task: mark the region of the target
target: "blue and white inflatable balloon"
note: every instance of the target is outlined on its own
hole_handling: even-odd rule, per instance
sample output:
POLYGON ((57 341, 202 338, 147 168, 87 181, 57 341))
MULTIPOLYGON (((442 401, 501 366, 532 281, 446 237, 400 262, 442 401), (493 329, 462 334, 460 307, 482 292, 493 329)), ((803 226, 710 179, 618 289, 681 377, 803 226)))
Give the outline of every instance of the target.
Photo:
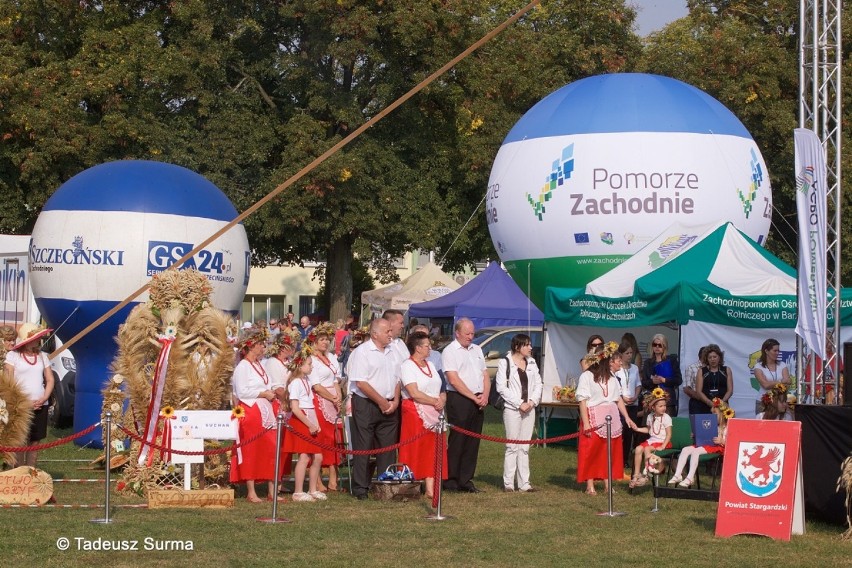
MULTIPOLYGON (((717 100, 693 86, 671 78, 646 74, 612 74, 589 77, 566 85, 541 100, 520 119, 505 138, 492 167, 487 196, 487 221, 494 245, 511 275, 541 308, 546 286, 580 287, 624 261, 675 222, 694 225, 726 220, 760 243, 765 239, 770 225, 772 197, 765 163, 752 137, 736 116, 717 100)), ((680 246, 675 235, 670 247, 680 246)))
MULTIPOLYGON (((190 170, 166 163, 146 161, 116 161, 93 167, 80 173, 62 185, 46 203, 35 224, 29 250, 32 288, 40 312, 62 340, 67 341, 149 281, 150 277, 162 271, 239 215, 226 196, 212 183, 190 170)), ((116 351, 114 336, 134 306, 149 299, 145 292, 71 347, 77 363, 74 431, 80 431, 100 420, 102 401, 101 391, 116 351)), ((196 268, 208 278, 213 288, 212 302, 215 307, 230 312, 238 312, 245 294, 250 268, 250 254, 245 228, 238 224, 199 252, 182 266, 196 268)), ((77 441, 82 444, 100 445, 101 433, 97 431, 77 441)))

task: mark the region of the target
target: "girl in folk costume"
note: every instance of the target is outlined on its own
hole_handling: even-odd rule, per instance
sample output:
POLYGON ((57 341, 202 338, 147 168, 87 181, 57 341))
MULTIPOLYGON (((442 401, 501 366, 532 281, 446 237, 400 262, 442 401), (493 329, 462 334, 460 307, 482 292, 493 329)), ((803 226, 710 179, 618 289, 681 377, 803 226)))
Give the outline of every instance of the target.
POLYGON ((622 392, 618 381, 614 375, 621 367, 622 359, 617 354, 618 345, 612 341, 603 346, 592 349, 584 359, 587 369, 579 377, 576 395, 579 403, 583 434, 579 437, 577 478, 579 482, 586 482, 586 493, 592 495, 596 494, 594 483, 596 479, 604 479, 604 489, 609 492, 607 468, 606 416, 610 416, 612 436, 611 449, 612 479, 621 479, 623 475, 623 456, 620 414, 630 428, 635 428, 635 424, 628 414, 622 399, 622 392))
POLYGON ((286 390, 290 372, 288 367, 302 337, 297 331, 290 329, 285 329, 276 334, 266 351, 267 357, 263 362, 264 367, 270 378, 270 385, 280 402, 284 403, 286 399, 286 390))
POLYGON ((789 406, 786 385, 779 383, 762 395, 761 402, 764 408, 763 412, 757 414, 756 418, 764 420, 777 420, 792 421, 794 418, 789 406))
POLYGON ((647 426, 642 428, 634 427, 635 431, 649 434, 649 438, 636 447, 634 460, 634 474, 629 484, 630 488, 644 485, 649 481, 646 474, 648 461, 651 456, 656 450, 671 448, 672 418, 666 413, 668 401, 668 393, 661 388, 657 387, 648 396, 646 402, 647 426), (641 471, 643 456, 647 467, 641 471))
MULTIPOLYGON (((446 401, 446 394, 440 390, 442 382, 436 367, 428 359, 431 348, 431 342, 427 333, 415 332, 409 335, 407 342, 410 358, 403 362, 400 368, 400 376, 403 387, 402 394, 400 440, 408 440, 427 430, 432 430, 437 427, 440 415, 444 409, 446 401)), ((426 496, 431 499, 433 495, 436 444, 434 434, 426 434, 415 441, 399 448, 399 461, 409 465, 415 480, 425 479, 426 487, 426 496)), ((444 445, 442 460, 442 480, 446 480, 448 471, 446 445, 444 445)))
POLYGON ((294 471, 295 485, 292 500, 298 502, 310 502, 327 499, 326 495, 318 490, 318 482, 322 465, 322 454, 320 448, 302 437, 312 437, 318 441, 320 429, 314 405, 314 399, 308 378, 312 370, 311 348, 306 340, 300 351, 290 364, 291 373, 287 390, 287 394, 292 415, 289 424, 294 433, 285 437, 283 451, 289 454, 298 454, 298 460, 294 471), (306 471, 309 475, 308 492, 304 492, 304 483, 306 471))
MULTIPOLYGON (((235 407, 235 412, 244 415, 239 421, 239 440, 245 440, 257 436, 260 432, 266 431, 259 439, 240 448, 232 454, 230 478, 232 483, 245 482, 247 489, 247 499, 251 502, 262 502, 255 490, 255 480, 267 480, 269 488, 267 500, 273 499, 273 484, 275 473, 276 429, 276 418, 280 406, 269 377, 260 360, 266 348, 267 333, 265 329, 250 328, 246 330, 238 345, 242 359, 234 369, 233 378, 233 392, 238 401, 239 412, 235 407)), ((285 461, 283 457, 278 472, 284 472, 285 461)))
MULTIPOLYGON (((312 370, 309 376, 309 382, 313 391, 314 404, 320 429, 318 440, 326 446, 336 446, 343 441, 342 421, 340 414, 343 398, 340 383, 341 374, 337 358, 330 354, 330 346, 335 334, 335 327, 328 321, 315 327, 306 340, 312 349, 312 370)), ((324 486, 320 476, 319 491, 338 491, 338 467, 341 461, 341 453, 322 449, 322 465, 329 468, 329 478, 328 487, 324 486)))
POLYGON ((718 418, 718 435, 713 438, 713 445, 697 446, 690 446, 683 449, 680 454, 675 473, 668 482, 672 485, 676 484, 680 487, 689 488, 693 483, 701 455, 711 453, 723 454, 726 441, 727 421, 735 416, 735 411, 719 398, 713 398, 711 410, 718 418), (686 478, 681 477, 687 464, 689 468, 686 478))

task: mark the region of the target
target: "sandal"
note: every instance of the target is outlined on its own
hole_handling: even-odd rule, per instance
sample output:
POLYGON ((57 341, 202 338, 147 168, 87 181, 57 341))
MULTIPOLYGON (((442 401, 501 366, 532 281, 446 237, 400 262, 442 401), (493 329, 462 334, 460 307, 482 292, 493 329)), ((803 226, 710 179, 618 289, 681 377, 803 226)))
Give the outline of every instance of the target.
MULTIPOLYGON (((286 500, 284 496, 279 495, 277 498, 277 501, 280 502, 285 502, 286 500)), ((266 501, 272 502, 273 500, 272 496, 267 496, 266 501)))
POLYGON ((255 498, 247 497, 247 501, 251 503, 260 503, 264 502, 262 498, 256 497, 255 498))
POLYGON ((587 495, 597 495, 597 492, 593 489, 590 490, 588 489, 583 492, 587 495))
POLYGON ((684 480, 683 479, 682 476, 676 474, 666 483, 674 485, 684 480))
POLYGON ((687 477, 682 482, 678 483, 678 487, 686 488, 690 488, 693 484, 693 480, 687 477))
POLYGON ((647 476, 643 475, 635 479, 636 480, 631 483, 633 483, 633 487, 640 487, 645 486, 648 482, 649 480, 647 476))

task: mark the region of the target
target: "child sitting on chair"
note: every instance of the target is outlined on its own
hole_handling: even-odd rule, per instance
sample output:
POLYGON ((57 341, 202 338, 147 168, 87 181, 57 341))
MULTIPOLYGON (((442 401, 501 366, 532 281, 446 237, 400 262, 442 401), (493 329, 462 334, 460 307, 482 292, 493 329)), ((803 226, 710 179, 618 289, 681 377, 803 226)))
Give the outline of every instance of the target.
POLYGON ((634 474, 629 484, 631 488, 645 485, 648 481, 647 471, 647 460, 656 450, 671 448, 672 426, 672 418, 665 412, 669 394, 661 388, 657 387, 646 397, 645 404, 647 419, 647 427, 635 427, 634 431, 649 434, 650 437, 635 448, 634 469, 634 474), (645 470, 640 469, 644 457, 646 465, 645 470))
POLYGON ((735 416, 735 411, 719 398, 713 398, 711 411, 718 417, 718 435, 713 438, 714 445, 696 446, 688 446, 681 451, 674 474, 667 483, 671 485, 677 484, 679 487, 688 488, 692 486, 699 463, 701 455, 715 453, 723 454, 726 440, 727 420, 735 416), (683 470, 689 463, 689 469, 686 479, 682 477, 683 470))

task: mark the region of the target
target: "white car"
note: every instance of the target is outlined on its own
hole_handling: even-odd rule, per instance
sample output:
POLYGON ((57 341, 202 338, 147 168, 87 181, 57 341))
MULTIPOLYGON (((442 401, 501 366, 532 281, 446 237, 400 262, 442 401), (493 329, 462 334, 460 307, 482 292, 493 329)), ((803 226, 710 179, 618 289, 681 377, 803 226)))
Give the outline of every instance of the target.
POLYGON ((492 380, 496 374, 499 360, 509 352, 512 339, 517 334, 522 333, 530 336, 533 348, 533 356, 540 367, 540 361, 542 345, 542 329, 531 329, 524 327, 494 327, 478 329, 475 333, 473 342, 479 345, 484 354, 489 375, 492 380))

